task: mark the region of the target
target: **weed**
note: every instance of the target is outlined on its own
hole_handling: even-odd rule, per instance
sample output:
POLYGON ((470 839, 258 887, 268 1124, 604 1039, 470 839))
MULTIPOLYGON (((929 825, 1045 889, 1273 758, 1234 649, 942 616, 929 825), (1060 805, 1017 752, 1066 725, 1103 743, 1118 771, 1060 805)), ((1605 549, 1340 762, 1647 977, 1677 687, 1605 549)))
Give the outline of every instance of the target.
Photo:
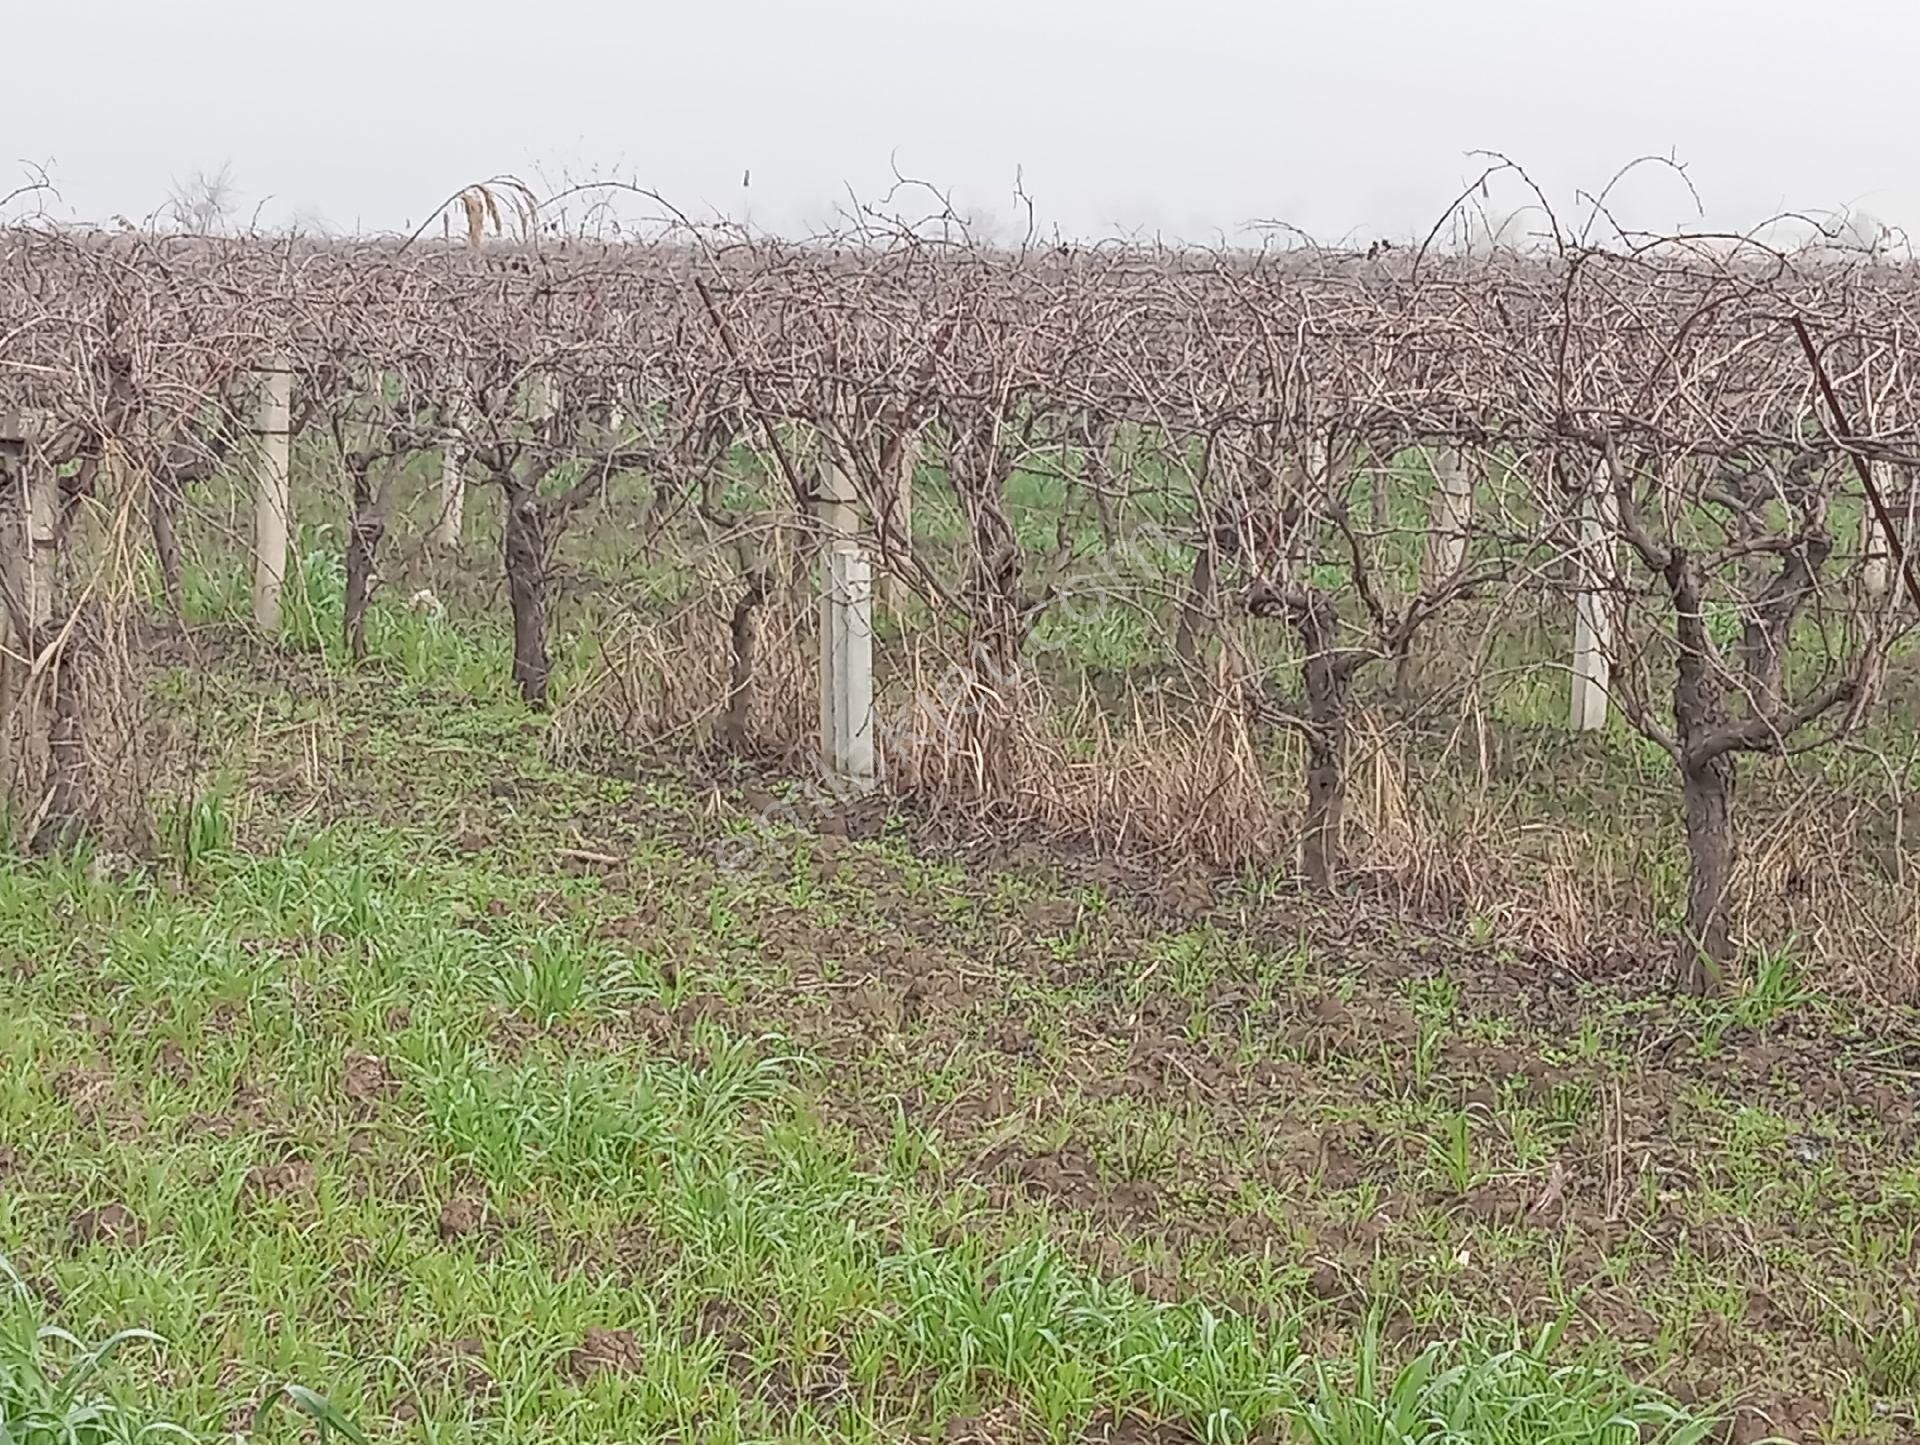
POLYGON ((68 1331, 43 1321, 24 1283, 4 1255, 0 1259, 0 1372, 0 1439, 25 1445, 59 1442, 63 1445, 132 1445, 136 1442, 175 1438, 191 1442, 194 1436, 177 1425, 141 1411, 110 1385, 109 1368, 128 1345, 162 1343, 151 1330, 122 1328, 90 1348, 68 1331))
POLYGON ((1435 1173, 1456 1195, 1464 1196, 1473 1188, 1478 1179, 1473 1156, 1471 1120, 1465 1111, 1451 1111, 1441 1115, 1438 1132, 1429 1140, 1428 1155, 1435 1173))

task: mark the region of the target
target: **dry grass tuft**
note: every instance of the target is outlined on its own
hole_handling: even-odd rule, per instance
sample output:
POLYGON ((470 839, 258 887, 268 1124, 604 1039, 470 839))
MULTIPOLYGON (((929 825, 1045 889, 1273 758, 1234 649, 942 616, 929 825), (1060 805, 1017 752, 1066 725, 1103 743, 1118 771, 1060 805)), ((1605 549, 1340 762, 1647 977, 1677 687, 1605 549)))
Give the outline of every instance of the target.
MULTIPOLYGON (((1016 831, 1057 846, 1229 872, 1292 869, 1296 855, 1304 748, 1293 734, 1259 730, 1241 704, 1245 678, 1226 665, 1185 692, 1143 685, 1104 699, 1085 688, 1064 706, 1027 670, 998 680, 969 665, 963 642, 891 646, 895 670, 879 679, 879 741, 888 791, 929 815, 974 830, 1016 831)), ((1353 721, 1344 843, 1347 871, 1369 897, 1459 938, 1582 972, 1623 957, 1663 971, 1678 947, 1668 915, 1685 883, 1676 823, 1662 820, 1663 797, 1635 798, 1634 815, 1541 818, 1525 793, 1556 788, 1552 752, 1522 763, 1522 776, 1498 778, 1484 739, 1439 765, 1478 774, 1476 786, 1437 788, 1416 763, 1416 737, 1385 713, 1362 710, 1353 721)), ((1750 945, 1785 944, 1819 963, 1822 984, 1891 1000, 1920 996, 1920 902, 1914 889, 1881 883, 1878 872, 1900 866, 1907 844, 1873 837, 1889 813, 1885 803, 1821 785, 1790 801, 1759 795, 1744 803, 1740 903, 1750 945)), ((709 603, 622 624, 601 647, 599 668, 559 709, 555 736, 563 751, 600 753, 645 744, 716 743, 730 676, 728 619, 709 603)), ((756 618, 755 675, 747 749, 761 760, 803 769, 815 766, 818 678, 812 609, 771 596, 756 618)))
MULTIPOLYGON (((553 743, 561 756, 583 757, 640 743, 708 748, 718 743, 732 683, 730 620, 704 600, 689 603, 664 616, 632 615, 622 619, 599 645, 596 667, 555 709, 553 743)), ((818 733, 818 665, 814 655, 812 611, 775 591, 756 610, 752 620, 753 676, 746 721, 745 750, 758 757, 798 764, 808 756, 818 733)), ((722 589, 717 580, 712 595, 730 595, 741 590, 737 580, 722 589)))
POLYGON ((1038 683, 1024 674, 993 688, 960 666, 941 672, 916 667, 898 723, 886 733, 886 760, 894 789, 932 809, 985 806, 996 820, 1103 851, 1198 861, 1223 870, 1272 862, 1292 849, 1293 810, 1277 796, 1234 680, 1222 675, 1203 698, 1172 698, 1165 692, 1131 688, 1116 707, 1083 691, 1070 708, 1051 707, 1038 683))

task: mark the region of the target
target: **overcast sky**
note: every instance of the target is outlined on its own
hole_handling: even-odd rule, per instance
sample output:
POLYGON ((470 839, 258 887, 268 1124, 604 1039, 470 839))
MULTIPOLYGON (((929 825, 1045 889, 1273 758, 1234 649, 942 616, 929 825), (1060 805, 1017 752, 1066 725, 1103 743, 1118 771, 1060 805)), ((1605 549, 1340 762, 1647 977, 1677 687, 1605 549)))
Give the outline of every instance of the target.
MULTIPOLYGON (((1911 94, 1920 59, 1920 7, 1911 0, 1604 0, 1167 0, 675 0, 321 0, 18 0, 7 8, 0 101, 0 159, 48 166, 65 216, 143 218, 166 202, 170 181, 230 164, 246 213, 349 231, 397 229, 422 221, 461 184, 505 171, 548 189, 569 177, 617 175, 660 190, 683 207, 791 232, 827 218, 849 193, 876 198, 899 168, 949 187, 958 207, 1011 232, 1014 177, 1022 173, 1043 225, 1079 235, 1139 230, 1206 241, 1260 219, 1283 219, 1328 240, 1423 233, 1477 169, 1476 147, 1509 152, 1565 207, 1641 152, 1671 153, 1686 164, 1714 227, 1744 227, 1780 209, 1855 210, 1920 233, 1920 159, 1911 94)), ((1628 223, 1661 229, 1700 222, 1674 176, 1640 172, 1619 197, 1628 223)))

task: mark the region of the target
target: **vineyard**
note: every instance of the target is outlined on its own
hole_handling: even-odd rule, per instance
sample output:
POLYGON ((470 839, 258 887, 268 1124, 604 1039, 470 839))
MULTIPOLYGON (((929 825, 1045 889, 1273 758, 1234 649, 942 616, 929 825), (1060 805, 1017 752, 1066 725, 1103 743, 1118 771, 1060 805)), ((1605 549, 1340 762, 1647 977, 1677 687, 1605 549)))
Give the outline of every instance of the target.
POLYGON ((1919 280, 1878 254, 1606 231, 1602 208, 1524 248, 977 244, 949 213, 792 243, 679 218, 616 226, 605 194, 538 200, 503 183, 465 191, 438 232, 369 241, 0 228, 0 771, 11 850, 0 881, 0 1257, 20 1289, 0 1343, 0 1410, 66 1412, 106 1441, 166 1418, 194 1432, 409 1438, 1498 1441, 1910 1439, 1920 1378, 1920 811, 1919 280), (38 1320, 121 1339, 97 1376, 38 1320))

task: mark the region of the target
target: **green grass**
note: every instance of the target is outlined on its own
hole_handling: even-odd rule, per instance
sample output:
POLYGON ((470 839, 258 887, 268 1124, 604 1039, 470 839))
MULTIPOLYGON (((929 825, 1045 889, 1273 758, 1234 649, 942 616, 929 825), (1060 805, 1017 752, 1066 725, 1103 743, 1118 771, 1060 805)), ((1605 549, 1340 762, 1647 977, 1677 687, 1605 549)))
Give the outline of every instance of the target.
MULTIPOLYGON (((7 1246, 51 1280, 70 1318, 141 1321, 175 1343, 158 1406, 205 1432, 282 1374, 313 1382, 364 1426, 420 1388, 437 1437, 632 1438, 694 1428, 720 1439, 833 1427, 857 1439, 1011 1400, 1052 1434, 1080 1431, 1098 1406, 1122 1405, 1233 1440, 1280 1416, 1314 1419, 1342 1396, 1321 1367, 1311 1392, 1292 1334, 1194 1305, 1162 1305, 1087 1275, 1038 1232, 1002 1241, 954 1236, 970 1211, 902 1176, 864 1166, 814 1113, 824 1067, 783 1039, 696 1026, 679 1058, 622 1028, 622 1010, 675 1001, 660 960, 625 953, 524 906, 532 879, 438 858, 427 840, 363 825, 331 828, 255 855, 201 849, 191 891, 174 897, 147 880, 89 883, 78 869, 12 873, 3 880, 7 956, 39 965, 8 993, 6 1137, 20 1141, 7 1194, 7 1246), (419 1377, 448 1342, 483 1339, 486 1401, 435 1396, 419 1377), (642 1363, 617 1379, 574 1380, 567 1360, 595 1328, 630 1334, 642 1363), (436 1220, 436 1203, 473 1196, 498 1234, 451 1238, 436 1220), (84 1201, 129 1211, 139 1237, 76 1240, 84 1201), (777 1382, 827 1371, 834 1400, 768 1413, 777 1382), (746 1315, 724 1341, 700 1330, 715 1302, 746 1315)), ((1568 1418, 1603 1418, 1570 1396, 1550 1407, 1568 1418)))
POLYGON ((70 1445, 130 1445, 137 1441, 188 1437, 167 1421, 144 1417, 136 1400, 108 1373, 120 1352, 160 1343, 152 1333, 135 1328, 123 1329, 90 1347, 57 1324, 47 1323, 5 1257, 0 1255, 0 1439, 30 1445, 55 1441, 70 1445))
MULTIPOLYGON (((1920 1173, 1908 1010, 1861 1018, 1822 991, 1818 959, 1800 937, 1757 952, 1739 990, 1706 1004, 1651 999, 1647 972, 1577 985, 1522 961, 1494 915, 1412 922, 1361 903, 1308 904, 1285 877, 1227 878, 1206 918, 1169 918, 1153 879, 1021 848, 1018 868, 953 853, 905 814, 856 843, 791 827, 681 758, 608 778, 554 763, 546 726, 512 701, 488 493, 472 496, 467 555, 454 565, 418 551, 421 499, 403 495, 361 671, 344 664, 337 505, 303 466, 302 525, 287 589, 287 657, 210 659, 159 686, 203 762, 160 812, 156 857, 0 861, 0 1249, 17 1271, 0 1369, 0 1424, 72 1418, 77 1441, 231 1434, 425 1440, 1095 1440, 1124 1423, 1169 1441, 1693 1443, 1737 1406, 1758 1408, 1796 1439, 1910 1439, 1920 1173), (93 1366, 79 1340, 121 1342, 93 1366)), ((1561 628, 1550 615, 1500 630, 1483 734, 1462 748, 1453 717, 1406 723, 1408 779, 1435 817, 1491 808, 1587 841, 1659 918, 1683 897, 1668 760, 1622 727, 1567 745, 1561 628)), ((1177 547, 1104 546, 1078 488, 1037 464, 1008 483, 1016 533, 1037 572, 1065 566, 1030 650, 1064 695, 1115 698, 1166 670, 1170 609, 1192 559, 1177 547)), ((637 549, 625 525, 643 490, 623 486, 561 543, 552 645, 563 699, 595 665, 608 627, 698 597, 672 537, 637 549)), ((247 578, 211 534, 187 578, 186 615, 200 627, 245 621, 247 578)), ((919 470, 916 539, 942 567, 958 565, 962 514, 937 467, 919 470)), ((1384 576, 1412 579, 1426 481, 1414 467, 1392 494, 1384 576)), ((1133 436, 1137 516, 1181 517, 1177 469, 1133 436)), ((1878 759, 1838 752, 1814 763, 1835 787, 1876 786, 1878 759)), ((1804 760, 1749 769, 1759 799, 1797 796, 1804 760)), ((1242 632, 1277 673, 1298 662, 1281 628, 1242 632)), ((727 505, 762 505, 766 481, 741 459, 727 505)), ((1897 758, 1898 720, 1868 742, 1897 758)))
MULTIPOLYGON (((1875 1410, 1907 1376, 1898 1341, 1859 1354, 1850 1324, 1888 1308, 1915 1234, 1912 1138, 1712 1070, 1765 1031, 1817 1027, 1824 1004, 1784 972, 1721 1015, 1666 1014, 1594 994, 1574 1027, 1540 1031, 1498 980, 1391 943, 1375 957, 1329 951, 1305 917, 1170 925, 1102 886, 972 869, 888 837, 851 845, 761 824, 662 775, 621 783, 545 763, 534 724, 512 707, 409 686, 396 656, 368 677, 308 673, 287 692, 234 678, 200 725, 231 740, 221 778, 173 813, 162 859, 129 872, 77 858, 0 870, 0 1241, 46 1318, 89 1340, 152 1330, 75 1397, 211 1437, 260 1412, 261 1438, 289 1437, 323 1405, 372 1439, 941 1438, 1077 1440, 1127 1416, 1212 1439, 1694 1441, 1725 1398, 1817 1399, 1840 1439, 1894 1437, 1898 1416, 1875 1410), (1609 1196, 1603 1150, 1618 1117, 1655 1151, 1609 1196), (1634 1062, 1641 1038, 1677 1026, 1702 1041, 1654 1072, 1634 1062), (1529 1215, 1557 1160, 1571 1164, 1563 1207, 1529 1215), (337 776, 288 772, 316 735, 337 776), (1779 1318, 1748 1319, 1752 1290, 1781 1301, 1779 1318), (1702 1410, 1680 1410, 1645 1386, 1684 1389, 1702 1410), (1720 1252, 1750 1230, 1762 1257, 1720 1252)), ((62 1367, 44 1365, 22 1408, 47 1408, 62 1367)))

